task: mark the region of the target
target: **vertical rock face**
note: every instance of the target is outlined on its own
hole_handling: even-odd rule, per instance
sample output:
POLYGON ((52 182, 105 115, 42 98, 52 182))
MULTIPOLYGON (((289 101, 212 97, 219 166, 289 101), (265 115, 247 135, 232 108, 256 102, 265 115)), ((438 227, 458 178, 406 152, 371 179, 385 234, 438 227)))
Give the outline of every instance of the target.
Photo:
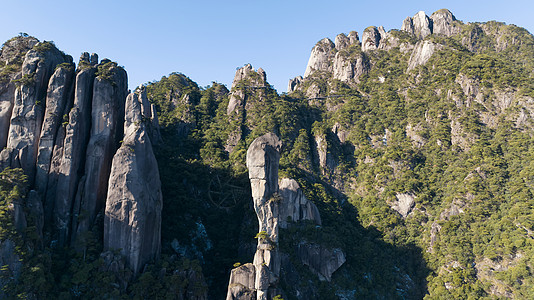
POLYGON ((278 239, 278 206, 280 199, 278 193, 278 171, 281 146, 281 142, 277 136, 272 133, 269 133, 254 140, 247 152, 247 166, 249 170, 249 176, 251 184, 254 206, 259 222, 259 234, 257 250, 254 259, 255 273, 255 288, 257 292, 257 299, 267 299, 270 288, 273 289, 273 284, 277 282, 280 270, 280 259, 277 247, 278 239))
POLYGON ((414 33, 418 38, 423 39, 432 33, 432 21, 426 15, 424 11, 419 11, 415 16, 414 14, 413 21, 414 33))
POLYGON ((65 58, 63 54, 49 43, 45 42, 37 45, 26 53, 22 66, 20 86, 15 89, 15 99, 10 122, 6 147, 0 154, 0 163, 5 167, 9 166, 14 168, 21 167, 29 177, 30 184, 34 181, 36 159, 41 127, 43 120, 44 109, 49 78, 52 74, 56 65, 65 62, 65 58))
POLYGON ((373 26, 372 26, 365 29, 362 36, 362 51, 376 50, 378 48, 381 38, 380 32, 379 31, 377 27, 373 26))
MULTIPOLYGON (((124 103, 127 92, 127 80, 125 71, 108 61, 104 61, 98 66, 99 71, 108 72, 110 77, 98 76, 94 80, 91 114, 91 134, 87 148, 85 166, 85 174, 77 192, 75 203, 74 212, 77 222, 73 222, 73 232, 72 242, 77 244, 77 237, 91 228, 98 212, 104 207, 112 159, 123 133, 122 125, 124 121, 124 103)), ((83 244, 83 240, 78 242, 83 244)))
POLYGON ((402 27, 401 25, 401 30, 404 31, 409 32, 407 33, 415 34, 415 31, 412 17, 407 17, 403 22, 402 27))
POLYGON ((74 65, 63 66, 58 67, 52 76, 49 83, 46 100, 46 107, 43 124, 39 141, 37 160, 37 167, 35 184, 36 188, 40 195, 45 195, 48 182, 48 177, 51 161, 53 148, 58 130, 62 123, 65 109, 71 100, 71 96, 72 92, 71 85, 74 73, 74 65))
POLYGON ((279 193, 282 198, 282 202, 280 206, 279 223, 280 228, 288 228, 288 222, 297 222, 303 220, 307 220, 314 221, 316 224, 321 225, 321 218, 317 207, 310 201, 306 199, 303 192, 297 182, 293 179, 284 178, 280 181, 279 188, 279 193))
MULTIPOLYGON (((63 139, 58 137, 52 160, 53 164, 50 174, 45 205, 45 211, 47 211, 47 219, 53 223, 59 245, 64 245, 70 235, 71 221, 71 213, 74 200, 84 165, 87 145, 90 133, 91 117, 90 113, 93 94, 93 88, 96 70, 90 67, 78 71, 75 82, 75 90, 74 103, 68 114, 68 123, 65 128, 64 132, 59 132, 65 135, 63 139)), ((83 54, 80 62, 84 61, 83 54)))
POLYGON ((304 74, 304 79, 317 70, 322 71, 331 71, 331 61, 333 57, 332 51, 335 47, 334 43, 330 39, 326 38, 317 43, 313 48, 304 74))
POLYGON ((34 45, 38 43, 37 39, 30 37, 16 37, 6 42, 2 48, 0 56, 0 63, 3 67, 1 69, 3 74, 0 78, 0 149, 2 149, 6 146, 10 124, 11 115, 14 103, 15 84, 12 80, 21 78, 21 72, 20 68, 22 63, 22 59, 26 52, 31 49, 34 45))
POLYGON ((104 232, 104 246, 105 250, 121 249, 121 253, 125 256, 127 264, 136 274, 149 261, 158 257, 160 250, 162 198, 160 181, 157 163, 153 152, 149 133, 151 124, 149 110, 143 107, 149 104, 141 89, 135 93, 131 93, 126 100, 126 113, 124 127, 124 137, 122 145, 114 156, 109 181, 105 211, 104 232))

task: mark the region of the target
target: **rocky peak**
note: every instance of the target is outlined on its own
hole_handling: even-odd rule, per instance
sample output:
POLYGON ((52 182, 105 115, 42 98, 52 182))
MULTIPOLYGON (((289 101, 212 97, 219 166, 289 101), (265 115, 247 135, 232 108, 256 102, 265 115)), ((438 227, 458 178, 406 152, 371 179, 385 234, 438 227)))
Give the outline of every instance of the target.
POLYGON ((351 45, 359 44, 360 43, 359 38, 359 36, 357 32, 355 31, 351 31, 348 35, 349 40, 351 45))
POLYGON ((335 54, 331 50, 335 49, 335 45, 329 38, 324 38, 316 44, 313 48, 304 74, 304 79, 317 70, 324 71, 331 71, 331 60, 335 54))
POLYGON ((247 64, 243 67, 239 68, 236 72, 232 85, 232 91, 230 97, 229 103, 227 107, 227 115, 229 115, 233 112, 239 107, 243 107, 246 100, 246 96, 245 89, 250 88, 252 91, 256 88, 262 88, 268 86, 266 72, 261 68, 255 71, 251 64, 247 64), (237 85, 244 82, 244 89, 236 89, 237 85))
POLYGON ((370 26, 364 30, 362 37, 362 51, 376 50, 378 47, 381 39, 381 35, 379 30, 378 28, 374 26, 370 26))
POLYGON ((454 15, 450 11, 446 9, 440 9, 432 14, 430 18, 432 21, 432 28, 433 34, 438 34, 448 36, 458 33, 460 31, 452 23, 457 20, 454 15))
POLYGON ((7 65, 11 64, 22 57, 27 51, 31 49, 39 42, 36 38, 28 36, 18 36, 9 40, 5 43, 0 51, 0 61, 7 65))
POLYGON ((137 273, 149 261, 158 257, 160 249, 162 197, 158 168, 149 136, 151 123, 143 114, 143 107, 149 107, 148 99, 143 96, 143 89, 139 89, 134 93, 130 93, 126 99, 123 143, 114 156, 110 174, 105 210, 104 233, 104 250, 120 250, 132 272, 137 273))
POLYGON ((298 87, 303 80, 303 78, 302 76, 298 76, 294 78, 289 80, 288 85, 287 92, 290 93, 296 90, 297 90, 298 87))
POLYGON ((349 45, 350 47, 350 39, 343 33, 339 34, 338 34, 335 39, 335 47, 337 50, 341 50, 347 48, 349 45))
POLYGON ((244 80, 250 80, 250 85, 257 86, 264 86, 266 83, 266 75, 265 71, 260 67, 256 72, 250 63, 245 65, 245 66, 240 68, 236 71, 232 85, 232 89, 239 83, 244 80))
POLYGON ((404 20, 401 29, 402 30, 413 34, 420 39, 424 39, 428 35, 432 34, 432 20, 426 15, 424 11, 420 11, 411 18, 409 17, 404 20))

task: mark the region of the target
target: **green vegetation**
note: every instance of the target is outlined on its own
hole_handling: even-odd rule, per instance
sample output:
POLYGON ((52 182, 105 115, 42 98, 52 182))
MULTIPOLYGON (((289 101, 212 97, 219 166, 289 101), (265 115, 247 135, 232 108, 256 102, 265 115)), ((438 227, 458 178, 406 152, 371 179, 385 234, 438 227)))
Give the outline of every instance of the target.
MULTIPOLYGON (((320 211, 322 223, 300 222, 279 231, 279 247, 295 269, 280 281, 286 299, 295 299, 297 291, 309 291, 319 299, 330 299, 346 294, 358 299, 499 299, 514 296, 521 299, 534 299, 534 124, 531 119, 533 87, 534 39, 526 30, 496 22, 464 24, 458 21, 459 34, 451 37, 431 36, 426 38, 444 46, 424 64, 406 72, 411 52, 403 52, 399 46, 388 51, 378 50, 363 54, 357 45, 341 50, 340 54, 352 59, 363 57, 372 67, 355 82, 335 81, 329 72, 313 72, 291 95, 280 95, 254 72, 230 90, 218 83, 202 88, 183 74, 173 73, 147 85, 148 98, 157 108, 163 142, 155 148, 163 191, 162 259, 152 264, 127 287, 118 283, 129 274, 116 274, 103 268, 102 245, 99 236, 88 236, 87 253, 38 246, 31 219, 24 234, 15 231, 8 204, 25 198, 26 189, 22 172, 8 169, 0 182, 2 206, 0 239, 14 239, 23 263, 19 284, 6 285, 8 295, 62 298, 176 298, 185 290, 197 295, 209 290, 209 297, 217 299, 226 293, 230 270, 252 260, 257 239, 268 240, 267 232, 258 231, 245 161, 247 147, 255 138, 267 132, 275 132, 283 142, 280 163, 280 176, 297 180, 305 195, 320 211), (331 282, 323 282, 298 260, 298 246, 303 240, 329 248, 341 248, 348 260, 333 276, 331 282), (404 217, 399 213, 400 198, 411 196, 414 202, 404 217), (190 286, 191 277, 201 282, 202 273, 209 286, 190 286), (30 288, 22 282, 34 282, 30 288)), ((114 63, 106 62, 98 67, 97 77, 113 81, 114 63)), ((416 44, 415 38, 405 32, 391 31, 401 43, 416 44)), ((270 201, 284 201, 277 196, 270 201)))

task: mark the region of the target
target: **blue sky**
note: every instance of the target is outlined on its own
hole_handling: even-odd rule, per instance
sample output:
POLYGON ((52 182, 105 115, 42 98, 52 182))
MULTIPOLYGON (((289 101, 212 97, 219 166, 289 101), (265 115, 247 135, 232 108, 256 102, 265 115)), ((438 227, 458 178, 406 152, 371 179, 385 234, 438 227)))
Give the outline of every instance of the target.
POLYGON ((386 30, 399 29, 405 18, 423 9, 428 15, 439 9, 448 7, 459 20, 468 22, 496 20, 524 27, 532 33, 534 29, 534 5, 531 0, 509 1, 369 1, 314 1, 287 0, 211 1, 202 0, 192 1, 99 1, 53 1, 32 0, 2 2, 2 16, 0 20, 0 40, 5 41, 21 32, 25 32, 42 40, 53 40, 60 49, 73 56, 76 62, 81 52, 97 52, 101 58, 109 58, 124 66, 128 72, 130 88, 148 81, 156 80, 172 72, 182 72, 203 87, 214 81, 230 85, 237 67, 250 63, 256 68, 262 67, 267 73, 268 80, 280 92, 286 91, 288 80, 304 73, 311 49, 318 40, 328 36, 333 40, 338 33, 347 33, 354 30, 360 33, 368 26, 384 26, 386 30))

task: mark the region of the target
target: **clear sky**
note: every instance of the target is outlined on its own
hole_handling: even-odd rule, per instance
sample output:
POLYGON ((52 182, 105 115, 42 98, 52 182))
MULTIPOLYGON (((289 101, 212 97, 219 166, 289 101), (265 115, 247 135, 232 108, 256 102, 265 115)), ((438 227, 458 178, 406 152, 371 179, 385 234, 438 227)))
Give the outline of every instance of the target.
POLYGON ((25 32, 42 40, 52 40, 61 50, 73 56, 76 63, 81 52, 97 52, 101 58, 109 58, 116 61, 128 71, 130 89, 144 82, 157 80, 172 72, 182 72, 203 87, 214 81, 230 86, 237 67, 250 63, 256 68, 262 67, 267 73, 267 79, 280 92, 286 92, 288 80, 304 73, 311 49, 317 41, 325 37, 333 39, 339 33, 347 33, 354 30, 361 34, 367 26, 384 26, 386 30, 400 29, 403 20, 422 9, 429 15, 440 8, 448 8, 460 20, 468 22, 496 20, 524 27, 532 33, 534 29, 534 0, 501 1, 459 0, 439 1, 397 1, 279 0, 217 1, 197 0, 153 1, 79 0, 60 1, 56 0, 9 1, 3 0, 2 5, 2 16, 0 20, 0 40, 5 41, 21 32, 25 32))

